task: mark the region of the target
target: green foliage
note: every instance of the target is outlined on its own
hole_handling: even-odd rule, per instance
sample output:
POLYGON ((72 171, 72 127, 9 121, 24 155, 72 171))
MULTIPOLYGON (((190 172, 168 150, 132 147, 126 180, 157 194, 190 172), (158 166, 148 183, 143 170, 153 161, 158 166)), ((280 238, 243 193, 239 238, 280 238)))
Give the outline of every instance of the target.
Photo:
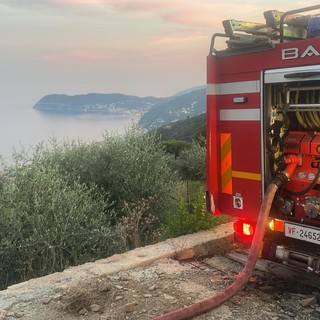
POLYGON ((102 148, 109 159, 109 163, 108 170, 101 173, 106 181, 110 182, 109 189, 110 193, 117 204, 117 212, 123 208, 123 202, 137 204, 143 199, 148 199, 149 203, 149 208, 145 214, 151 213, 158 216, 160 222, 171 204, 171 195, 175 184, 176 178, 169 166, 168 162, 171 157, 166 153, 163 147, 153 135, 146 134, 138 128, 133 128, 123 137, 105 137, 102 148))
POLYGON ((105 134, 101 142, 86 144, 80 141, 75 141, 60 143, 53 140, 48 147, 41 145, 35 150, 34 160, 46 166, 55 166, 60 173, 70 179, 70 183, 77 179, 88 187, 95 184, 104 194, 108 194, 113 203, 114 213, 114 220, 124 216, 123 208, 125 203, 137 204, 143 199, 149 199, 148 215, 151 212, 161 218, 170 206, 170 196, 175 184, 176 178, 168 164, 171 156, 166 153, 163 147, 155 136, 147 134, 139 128, 131 127, 124 136, 105 134))
POLYGON ((168 141, 164 141, 163 144, 165 147, 166 152, 167 152, 171 154, 176 158, 179 156, 182 151, 190 147, 190 142, 185 141, 181 140, 166 140, 168 141))
POLYGON ((31 154, 22 150, 13 154, 15 163, 12 167, 3 166, 0 178, 0 288, 4 288, 9 284, 61 270, 69 266, 93 260, 150 243, 162 236, 174 237, 204 229, 211 228, 223 220, 209 216, 205 213, 204 188, 199 181, 205 178, 205 147, 199 142, 186 143, 168 142, 165 146, 170 146, 173 153, 180 154, 176 159, 166 151, 165 147, 154 134, 147 134, 139 128, 133 126, 122 136, 104 134, 102 142, 88 143, 77 141, 69 141, 59 142, 53 138, 46 144, 42 143, 36 146, 31 154), (176 170, 185 181, 183 185, 188 188, 179 191, 180 185, 176 170))
POLYGON ((0 244, 0 286, 56 271, 63 270, 66 266, 80 263, 151 242, 154 233, 165 219, 165 215, 172 204, 171 196, 176 179, 168 164, 170 157, 155 136, 145 134, 141 129, 132 127, 124 136, 112 135, 105 135, 103 141, 89 144, 78 141, 69 141, 59 142, 53 139, 46 144, 42 143, 36 146, 31 154, 22 150, 14 153, 15 165, 11 167, 4 167, 4 173, 0 178, 0 209, 2 237, 0 244))
POLYGON ((178 170, 180 177, 184 180, 205 180, 206 176, 206 147, 201 143, 196 141, 192 141, 190 147, 181 151, 179 156, 172 164, 175 169, 178 170))
POLYGON ((198 141, 206 137, 206 114, 204 113, 193 117, 183 120, 176 121, 165 125, 160 127, 156 129, 156 133, 163 141, 172 140, 181 140, 190 142, 193 140, 198 141))
POLYGON ((199 186, 194 196, 193 200, 189 203, 186 198, 182 196, 178 199, 176 207, 173 211, 168 214, 166 223, 163 231, 163 235, 165 239, 175 237, 192 233, 202 230, 210 229, 226 221, 226 218, 223 216, 212 216, 207 214, 205 205, 204 194, 204 188, 199 186))
POLYGON ((105 256, 114 252, 115 247, 114 236, 104 210, 107 205, 104 198, 93 185, 89 188, 76 180, 71 184, 53 167, 45 167, 37 162, 33 164, 23 165, 13 167, 6 172, 6 178, 0 198, 0 230, 1 234, 0 245, 0 287, 4 288, 8 284, 62 270, 69 265, 74 265, 105 256))

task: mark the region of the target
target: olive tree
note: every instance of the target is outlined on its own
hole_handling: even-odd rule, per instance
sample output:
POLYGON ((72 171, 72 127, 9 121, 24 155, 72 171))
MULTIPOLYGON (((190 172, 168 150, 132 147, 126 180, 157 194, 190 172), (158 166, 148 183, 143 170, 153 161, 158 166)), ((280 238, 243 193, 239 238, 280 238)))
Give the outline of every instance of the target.
POLYGON ((189 148, 182 150, 179 156, 173 163, 174 167, 179 171, 180 177, 184 180, 199 180, 204 181, 206 177, 206 147, 201 143, 197 141, 192 141, 192 142, 189 148))
POLYGON ((4 287, 8 284, 62 270, 69 265, 76 265, 91 260, 107 256, 114 252, 116 239, 113 235, 105 211, 108 204, 99 190, 93 186, 89 187, 76 180, 71 184, 66 177, 61 175, 58 169, 53 167, 46 167, 38 163, 14 166, 5 173, 5 181, 2 181, 2 191, 0 195, 0 286, 4 287))
MULTIPOLYGON (((92 143, 85 143, 81 141, 69 141, 59 142, 53 139, 48 145, 41 144, 36 147, 32 156, 32 163, 37 163, 44 167, 54 167, 70 186, 76 181, 83 184, 88 188, 92 186, 98 189, 108 203, 106 210, 109 222, 114 226, 125 222, 122 218, 127 216, 130 212, 136 212, 141 207, 141 203, 148 203, 147 208, 139 219, 140 223, 139 227, 143 226, 144 231, 137 243, 145 244, 152 240, 153 234, 163 221, 172 204, 172 193, 177 179, 175 174, 170 168, 168 163, 172 156, 166 153, 163 144, 152 134, 147 133, 139 127, 131 126, 124 135, 111 134, 105 133, 101 141, 92 143), (148 227, 144 226, 148 220, 148 227), (131 209, 127 210, 129 204, 131 209)), ((25 163, 19 158, 19 163, 25 163)), ((129 220, 133 221, 132 215, 129 220)), ((133 230, 128 228, 125 230, 133 230)))

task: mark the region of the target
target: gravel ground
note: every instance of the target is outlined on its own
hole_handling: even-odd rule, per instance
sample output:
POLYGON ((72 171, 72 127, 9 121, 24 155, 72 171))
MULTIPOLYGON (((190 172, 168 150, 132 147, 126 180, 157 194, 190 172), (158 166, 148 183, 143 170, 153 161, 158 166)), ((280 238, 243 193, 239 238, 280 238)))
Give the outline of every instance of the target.
MULTIPOLYGON (((75 286, 57 290, 53 295, 48 296, 45 292, 41 298, 36 300, 30 300, 26 297, 25 301, 18 304, 13 304, 11 308, 2 314, 2 319, 26 319, 30 320, 43 319, 49 320, 58 319, 72 320, 77 319, 101 320, 134 319, 151 319, 161 314, 172 311, 199 300, 213 295, 223 289, 234 281, 236 275, 244 267, 239 263, 232 261, 224 256, 218 256, 198 261, 178 261, 170 259, 164 259, 147 266, 117 273, 111 276, 95 278, 89 282, 84 282, 75 286)), ((303 320, 307 319, 315 320, 320 318, 319 291, 315 288, 304 286, 295 281, 284 280, 267 277, 264 273, 257 271, 249 284, 230 300, 216 309, 195 318, 221 320, 227 319, 242 320, 268 319, 272 320, 289 319, 303 320)))
MULTIPOLYGON (((58 319, 73 320, 83 320, 152 319, 157 316, 180 308, 216 294, 232 283, 244 265, 228 258, 227 252, 234 250, 232 222, 207 231, 172 239, 93 262, 67 269, 65 271, 11 286, 6 290, 0 292, 0 320, 54 320, 58 319)), ((311 320, 320 319, 319 288, 309 287, 300 283, 297 275, 283 279, 256 270, 249 284, 227 302, 216 309, 195 318, 197 319, 266 320, 295 319, 311 320)))

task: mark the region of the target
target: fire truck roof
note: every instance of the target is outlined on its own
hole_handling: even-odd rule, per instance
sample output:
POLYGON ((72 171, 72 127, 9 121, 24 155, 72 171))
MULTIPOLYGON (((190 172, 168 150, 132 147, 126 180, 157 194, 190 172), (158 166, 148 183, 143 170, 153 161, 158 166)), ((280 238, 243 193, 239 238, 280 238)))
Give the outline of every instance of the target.
POLYGON ((229 39, 226 41, 227 49, 222 51, 225 53, 230 54, 238 52, 257 50, 262 50, 274 47, 275 44, 290 41, 300 40, 308 38, 320 37, 320 12, 310 14, 310 11, 316 10, 320 11, 320 5, 316 5, 310 7, 284 12, 276 10, 271 10, 264 12, 265 23, 262 23, 243 21, 232 19, 222 21, 225 33, 218 33, 214 34, 211 46, 211 52, 215 54, 220 52, 214 48, 214 42, 217 37, 224 37, 229 39))

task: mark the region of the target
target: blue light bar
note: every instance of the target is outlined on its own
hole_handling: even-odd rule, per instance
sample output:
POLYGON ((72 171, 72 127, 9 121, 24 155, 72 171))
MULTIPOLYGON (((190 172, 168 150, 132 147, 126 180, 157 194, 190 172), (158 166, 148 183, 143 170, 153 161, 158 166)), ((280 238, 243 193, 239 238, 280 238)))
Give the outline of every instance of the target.
POLYGON ((311 17, 308 22, 307 32, 307 36, 308 38, 312 38, 320 36, 320 17, 311 17))

